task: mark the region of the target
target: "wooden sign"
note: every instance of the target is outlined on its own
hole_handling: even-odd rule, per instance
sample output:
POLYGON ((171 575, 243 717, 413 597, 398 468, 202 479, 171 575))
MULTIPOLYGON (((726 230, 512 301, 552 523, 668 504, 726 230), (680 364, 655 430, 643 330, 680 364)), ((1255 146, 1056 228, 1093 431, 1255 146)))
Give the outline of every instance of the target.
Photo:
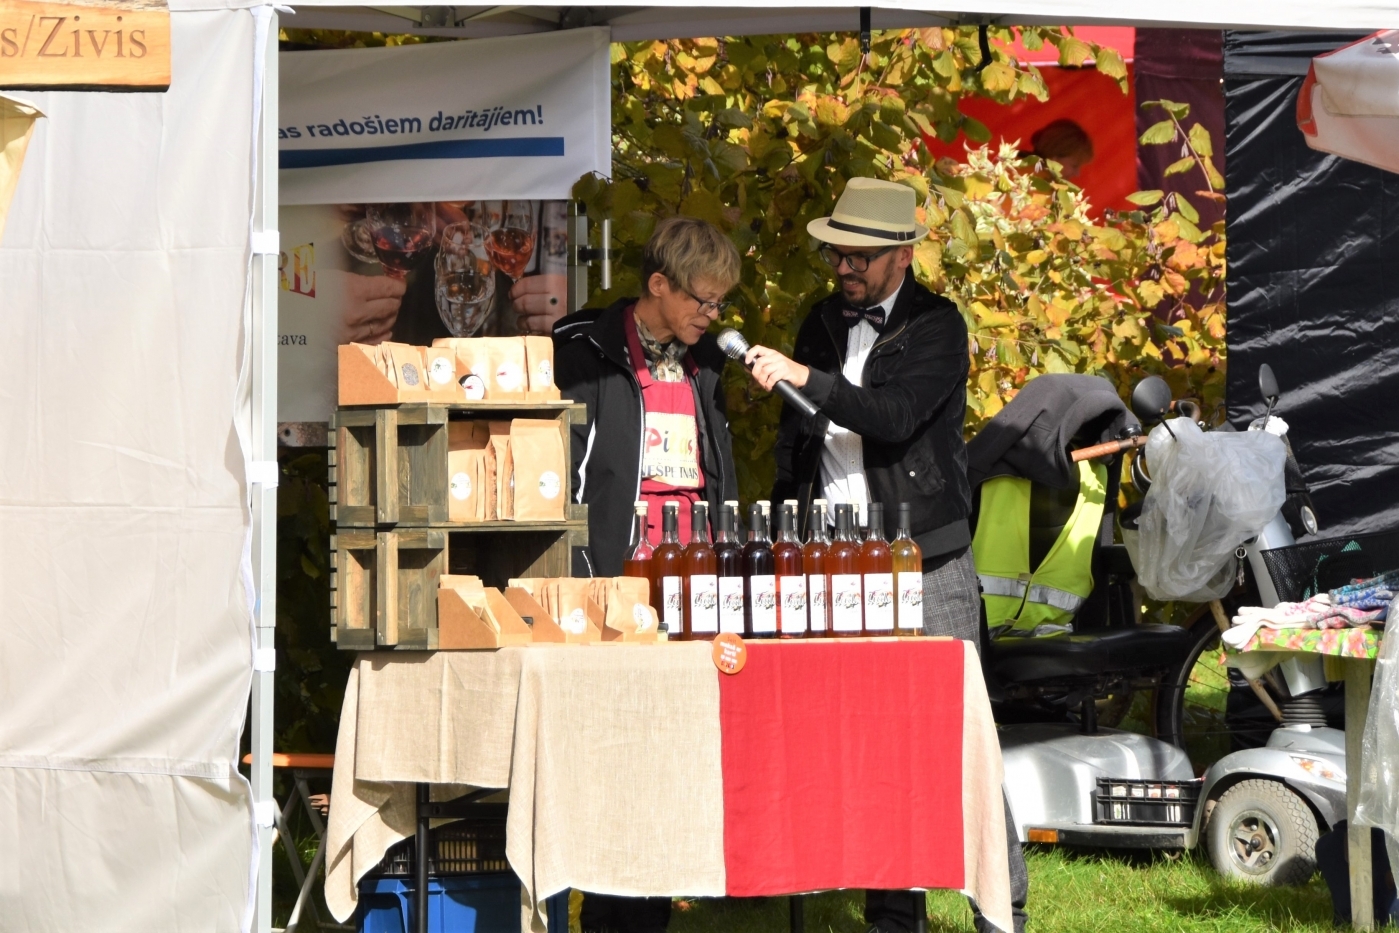
POLYGON ((167 5, 159 0, 93 0, 89 3, 54 3, 25 0, 0 0, 0 89, 123 90, 164 91, 170 84, 170 16, 167 5))

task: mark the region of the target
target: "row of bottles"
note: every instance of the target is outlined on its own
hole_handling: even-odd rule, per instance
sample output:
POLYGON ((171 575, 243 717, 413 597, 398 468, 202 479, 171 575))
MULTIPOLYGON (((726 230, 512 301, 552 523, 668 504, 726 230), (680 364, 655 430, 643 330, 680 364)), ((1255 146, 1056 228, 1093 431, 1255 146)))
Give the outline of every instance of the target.
POLYGON ((798 539, 795 501, 784 502, 776 514, 776 540, 769 540, 768 519, 760 503, 750 507, 746 543, 738 538, 738 503, 725 502, 717 521, 714 541, 710 542, 707 502, 692 503, 692 539, 685 545, 679 539, 679 502, 667 502, 663 507, 663 538, 654 548, 646 541, 647 504, 639 501, 623 573, 651 580, 652 602, 671 638, 704 639, 724 631, 755 638, 844 637, 867 635, 915 634, 922 631, 922 554, 910 535, 911 509, 906 502, 899 506, 897 533, 892 543, 885 539, 883 504, 869 504, 869 528, 862 540, 857 531, 853 505, 835 505, 834 538, 827 535, 826 501, 817 499, 810 508, 808 541, 798 539))

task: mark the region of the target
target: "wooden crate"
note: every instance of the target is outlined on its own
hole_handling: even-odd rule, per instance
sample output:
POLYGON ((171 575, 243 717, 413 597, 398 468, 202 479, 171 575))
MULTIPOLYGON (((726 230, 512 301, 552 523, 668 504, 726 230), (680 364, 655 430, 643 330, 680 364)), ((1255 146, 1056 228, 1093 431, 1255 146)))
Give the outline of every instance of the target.
POLYGON ((437 646, 437 594, 439 578, 448 569, 447 532, 435 529, 376 530, 372 529, 340 529, 332 538, 334 572, 331 583, 333 635, 338 648, 349 650, 392 648, 411 650, 434 650, 437 646))
MULTIPOLYGON (((332 421, 330 460, 330 514, 338 527, 421 526, 464 528, 472 526, 448 523, 448 420, 508 420, 521 417, 558 420, 563 437, 566 462, 570 453, 568 426, 585 417, 585 406, 568 402, 482 402, 443 404, 404 403, 395 406, 340 408, 332 421)), ((564 469, 564 501, 572 503, 571 469, 564 469)), ((570 521, 586 520, 586 509, 570 505, 568 515, 570 521)), ((489 523, 504 526, 518 523, 489 523)))
POLYGON ((331 585, 332 639, 341 650, 438 650, 437 597, 440 576, 445 573, 466 574, 481 577, 485 585, 505 589, 510 578, 570 576, 572 568, 572 548, 588 544, 586 519, 561 524, 500 522, 468 526, 454 530, 434 528, 402 528, 387 530, 350 528, 338 530, 332 541, 334 568, 331 585))
MULTIPOLYGON (((450 532, 449 568, 451 573, 479 576, 485 585, 504 589, 511 578, 572 576, 572 548, 588 545, 587 520, 567 522, 563 527, 556 523, 530 523, 528 527, 502 533, 483 526, 458 527, 450 532)), ((491 525, 519 525, 524 523, 502 522, 491 525)))

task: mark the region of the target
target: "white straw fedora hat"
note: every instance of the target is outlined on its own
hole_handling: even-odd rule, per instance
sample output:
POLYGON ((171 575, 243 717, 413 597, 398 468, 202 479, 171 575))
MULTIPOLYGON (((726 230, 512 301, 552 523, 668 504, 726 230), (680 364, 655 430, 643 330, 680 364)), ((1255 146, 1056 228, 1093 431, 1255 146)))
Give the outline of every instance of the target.
POLYGON ((831 216, 811 221, 807 228, 810 235, 824 242, 839 246, 863 248, 913 244, 925 237, 929 229, 916 223, 916 194, 912 188, 896 183, 856 176, 849 180, 831 216))

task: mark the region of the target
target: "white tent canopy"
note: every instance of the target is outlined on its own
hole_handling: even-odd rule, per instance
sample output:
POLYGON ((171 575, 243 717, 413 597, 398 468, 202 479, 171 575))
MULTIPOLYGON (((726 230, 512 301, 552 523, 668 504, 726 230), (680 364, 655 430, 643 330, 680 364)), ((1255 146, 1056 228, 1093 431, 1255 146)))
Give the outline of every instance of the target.
MULTIPOLYGON (((802 1, 798 2, 718 6, 642 3, 587 7, 525 6, 412 6, 348 5, 338 0, 292 0, 296 15, 283 18, 283 27, 358 30, 474 38, 546 31, 581 26, 609 26, 614 41, 852 30, 858 29, 858 7, 847 3, 802 1)), ((1345 30, 1399 28, 1399 4, 1346 0, 1323 4, 1308 0, 1246 0, 1221 4, 1215 0, 1183 0, 1171 3, 1143 0, 1070 0, 1048 4, 1034 0, 961 0, 935 3, 908 1, 872 7, 872 25, 875 29, 992 23, 999 25, 1042 25, 1075 24, 1160 26, 1209 28, 1345 30)))

